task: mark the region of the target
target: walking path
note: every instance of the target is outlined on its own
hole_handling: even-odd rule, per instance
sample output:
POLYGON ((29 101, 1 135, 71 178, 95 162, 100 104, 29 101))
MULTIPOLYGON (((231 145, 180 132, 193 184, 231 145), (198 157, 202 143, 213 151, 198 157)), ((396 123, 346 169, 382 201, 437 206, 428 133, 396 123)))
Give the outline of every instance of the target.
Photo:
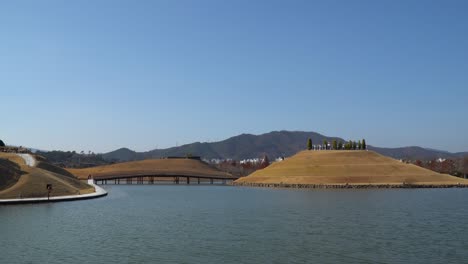
POLYGON ((8 204, 31 203, 54 202, 63 201, 67 201, 80 200, 96 198, 105 196, 108 194, 106 190, 95 184, 93 179, 89 179, 87 183, 95 188, 95 192, 93 193, 78 195, 56 196, 48 198, 47 197, 35 198, 8 199, 0 199, 0 205, 4 204, 8 204))
POLYGON ((18 154, 20 153, 16 154, 21 157, 25 162, 27 166, 34 167, 36 166, 36 161, 34 157, 30 154, 18 154))

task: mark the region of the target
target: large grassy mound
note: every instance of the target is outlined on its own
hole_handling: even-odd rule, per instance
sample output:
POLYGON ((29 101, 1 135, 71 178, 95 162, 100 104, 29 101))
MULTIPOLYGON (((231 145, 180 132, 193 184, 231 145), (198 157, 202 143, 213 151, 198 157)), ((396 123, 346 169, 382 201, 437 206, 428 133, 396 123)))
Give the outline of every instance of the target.
MULTIPOLYGON (((25 164, 22 158, 14 154, 0 153, 0 158, 1 164, 7 164, 9 169, 14 171, 16 173, 3 173, 0 170, 0 178, 5 180, 2 182, 9 182, 2 190, 0 187, 0 199, 19 198, 46 197, 47 193, 46 184, 52 184, 53 188, 50 196, 56 196, 91 193, 94 192, 94 187, 88 185, 74 177, 70 176, 72 174, 64 175, 37 167, 30 167, 25 164)), ((50 167, 45 163, 43 165, 55 171, 55 168, 50 167)))
POLYGON ((139 161, 127 162, 81 169, 69 169, 67 170, 81 179, 86 179, 90 175, 97 179, 112 176, 127 176, 150 175, 160 175, 197 176, 208 176, 223 178, 233 178, 230 174, 218 170, 199 160, 189 159, 150 159, 139 161))
POLYGON ((441 174, 413 165, 404 163, 381 155, 371 151, 302 151, 290 158, 278 163, 273 164, 263 170, 259 170, 248 176, 237 180, 235 184, 276 184, 347 185, 395 185, 408 184, 435 185, 468 184, 467 180, 462 179, 448 175, 441 174))

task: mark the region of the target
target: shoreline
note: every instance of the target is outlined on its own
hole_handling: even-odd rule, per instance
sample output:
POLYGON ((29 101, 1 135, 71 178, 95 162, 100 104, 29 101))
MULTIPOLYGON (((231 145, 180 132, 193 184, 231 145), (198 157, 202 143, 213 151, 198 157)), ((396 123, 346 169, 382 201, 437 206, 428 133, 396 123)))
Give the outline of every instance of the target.
POLYGON ((235 182, 231 184, 234 186, 249 187, 272 188, 284 188, 307 189, 398 189, 396 188, 405 189, 417 189, 424 188, 428 189, 433 188, 468 188, 468 184, 460 184, 462 183, 454 184, 411 184, 407 183, 403 184, 300 184, 290 183, 292 184, 284 183, 237 183, 235 182))
POLYGON ((106 190, 99 186, 95 184, 93 179, 89 179, 87 183, 95 188, 95 192, 87 194, 77 195, 55 196, 49 198, 45 197, 26 198, 14 199, 0 199, 0 205, 13 204, 20 204, 41 203, 56 202, 69 201, 84 200, 97 198, 106 196, 108 194, 106 190))

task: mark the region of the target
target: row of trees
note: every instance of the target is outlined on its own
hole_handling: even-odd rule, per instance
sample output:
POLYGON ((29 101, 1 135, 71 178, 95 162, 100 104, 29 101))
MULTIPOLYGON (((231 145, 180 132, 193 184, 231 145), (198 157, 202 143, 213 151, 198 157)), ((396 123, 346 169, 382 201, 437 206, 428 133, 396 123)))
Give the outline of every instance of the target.
MULTIPOLYGON (((320 146, 324 148, 324 149, 339 150, 366 150, 367 148, 366 142, 365 139, 361 139, 363 140, 355 141, 349 141, 344 143, 340 141, 338 142, 337 140, 333 140, 331 144, 326 140, 324 140, 322 145, 320 146)), ((307 142, 307 148, 308 150, 312 150, 313 146, 312 140, 310 137, 307 142)))
POLYGON ((468 155, 467 157, 454 159, 434 160, 436 159, 425 161, 421 160, 417 160, 412 163, 415 165, 441 173, 448 174, 459 177, 468 177, 468 155))

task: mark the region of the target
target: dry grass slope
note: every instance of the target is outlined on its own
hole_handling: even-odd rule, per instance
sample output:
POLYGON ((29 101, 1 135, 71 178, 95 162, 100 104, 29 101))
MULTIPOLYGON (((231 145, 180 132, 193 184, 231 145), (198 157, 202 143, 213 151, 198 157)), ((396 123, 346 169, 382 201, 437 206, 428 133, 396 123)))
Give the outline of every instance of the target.
POLYGON ((19 165, 7 159, 0 159, 0 191, 8 188, 17 183, 17 182, 21 176, 24 172, 22 172, 19 165))
MULTIPOLYGON (((53 189, 51 196, 71 195, 80 193, 83 194, 94 192, 94 187, 88 185, 72 177, 63 175, 35 167, 29 167, 24 163, 23 159, 14 154, 0 153, 0 159, 8 160, 21 170, 22 174, 17 178, 15 182, 6 188, 0 191, 0 199, 19 198, 46 197, 47 195, 46 184, 53 184, 53 189)), ((0 177, 10 178, 16 176, 10 174, 6 175, 0 175, 0 177)))
POLYGON ((237 184, 310 184, 338 185, 342 184, 357 185, 398 185, 403 183, 408 184, 435 185, 468 184, 467 180, 462 179, 448 175, 441 174, 413 165, 400 162, 391 158, 386 157, 371 151, 302 151, 292 157, 287 159, 283 162, 275 163, 265 169, 257 171, 247 177, 241 178, 236 181, 237 184))
POLYGON ((92 175, 96 179, 102 178, 108 176, 132 175, 136 176, 141 175, 162 174, 171 175, 213 176, 227 178, 233 178, 230 174, 218 170, 199 160, 185 159, 150 159, 139 161, 127 162, 81 169, 68 169, 68 171, 75 175, 80 179, 87 179, 88 175, 92 175))

